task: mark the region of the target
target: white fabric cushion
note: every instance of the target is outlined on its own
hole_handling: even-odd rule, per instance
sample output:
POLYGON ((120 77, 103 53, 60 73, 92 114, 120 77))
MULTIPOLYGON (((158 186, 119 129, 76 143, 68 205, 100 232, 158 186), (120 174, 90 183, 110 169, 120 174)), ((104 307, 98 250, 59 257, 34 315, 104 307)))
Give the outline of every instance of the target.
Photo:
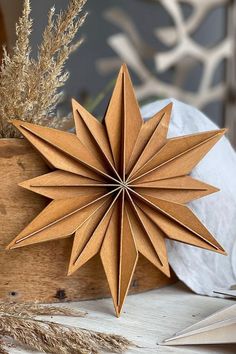
MULTIPOLYGON (((218 288, 226 288, 236 283, 236 154, 229 142, 224 136, 213 148, 197 166, 192 172, 192 176, 202 181, 213 185, 219 188, 221 191, 214 194, 197 200, 189 204, 191 208, 202 222, 216 238, 228 253, 228 257, 216 253, 204 250, 191 246, 173 241, 167 241, 168 245, 169 262, 175 272, 179 278, 181 280, 196 293, 215 296, 212 291, 218 288)), ((171 101, 173 102, 173 106, 172 117, 168 137, 173 137, 211 130, 219 128, 213 122, 197 109, 178 101, 174 99, 168 99, 155 102, 147 105, 142 109, 143 118, 149 118, 171 101)))

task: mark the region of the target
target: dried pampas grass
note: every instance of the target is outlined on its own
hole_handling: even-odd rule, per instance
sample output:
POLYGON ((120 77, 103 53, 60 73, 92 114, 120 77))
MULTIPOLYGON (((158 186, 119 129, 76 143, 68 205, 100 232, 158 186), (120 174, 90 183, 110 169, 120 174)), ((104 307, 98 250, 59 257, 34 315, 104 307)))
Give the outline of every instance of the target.
POLYGON ((0 354, 9 354, 9 352, 4 348, 4 344, 1 340, 0 343, 0 354))
POLYGON ((0 301, 0 315, 2 314, 15 315, 23 317, 27 317, 29 318, 37 316, 60 316, 81 317, 85 317, 86 313, 78 310, 72 309, 66 307, 50 306, 43 305, 36 303, 1 303, 0 301))
POLYGON ((4 341, 4 338, 11 338, 16 342, 30 350, 36 350, 47 353, 56 354, 94 354, 106 351, 113 353, 120 353, 127 349, 132 344, 127 340, 120 336, 101 333, 78 328, 74 328, 70 326, 65 326, 57 323, 35 319, 34 316, 39 315, 54 315, 75 316, 80 317, 86 314, 82 312, 63 308, 34 304, 12 304, 0 303, 0 354, 8 354, 7 347, 7 342, 4 341))
POLYGON ((18 137, 16 130, 10 125, 9 120, 14 119, 18 119, 59 128, 66 122, 55 116, 55 109, 61 98, 62 94, 60 90, 64 85, 68 78, 68 73, 65 69, 65 64, 71 53, 77 49, 81 44, 82 40, 76 41, 75 36, 86 19, 87 14, 81 14, 87 0, 70 0, 67 10, 56 16, 54 7, 49 11, 48 18, 48 24, 44 30, 42 42, 38 50, 37 60, 31 57, 30 37, 32 30, 32 25, 30 0, 24 0, 23 13, 16 27, 16 31, 17 39, 11 55, 4 48, 4 53, 0 73, 0 138, 7 137, 18 137))

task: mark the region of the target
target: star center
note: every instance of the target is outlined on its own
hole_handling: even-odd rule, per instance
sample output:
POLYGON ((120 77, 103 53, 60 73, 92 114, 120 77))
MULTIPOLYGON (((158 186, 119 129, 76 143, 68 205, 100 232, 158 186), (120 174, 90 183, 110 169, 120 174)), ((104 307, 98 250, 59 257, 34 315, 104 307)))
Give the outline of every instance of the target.
POLYGON ((127 190, 129 186, 128 182, 126 181, 116 181, 118 182, 118 186, 123 190, 127 190))

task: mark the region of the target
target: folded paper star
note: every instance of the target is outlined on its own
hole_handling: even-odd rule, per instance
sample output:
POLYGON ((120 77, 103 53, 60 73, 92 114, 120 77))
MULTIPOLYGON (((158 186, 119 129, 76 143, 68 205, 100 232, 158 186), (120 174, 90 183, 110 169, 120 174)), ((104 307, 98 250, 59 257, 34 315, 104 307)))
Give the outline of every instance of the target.
POLYGON ((167 139, 167 135, 172 105, 169 104, 148 121, 143 122, 127 68, 124 64, 121 68, 103 123, 99 122, 84 108, 73 99, 72 104, 76 130, 76 135, 20 121, 12 122, 22 134, 41 154, 54 171, 19 184, 23 187, 53 200, 12 242, 7 248, 15 248, 74 235, 74 239, 68 274, 73 273, 99 252, 110 288, 116 312, 119 316, 129 288, 139 254, 140 253, 165 274, 170 276, 165 240, 167 238, 224 254, 224 250, 188 207, 183 204, 215 192, 216 188, 194 179, 188 175, 194 167, 224 134, 224 129, 175 138, 167 139))

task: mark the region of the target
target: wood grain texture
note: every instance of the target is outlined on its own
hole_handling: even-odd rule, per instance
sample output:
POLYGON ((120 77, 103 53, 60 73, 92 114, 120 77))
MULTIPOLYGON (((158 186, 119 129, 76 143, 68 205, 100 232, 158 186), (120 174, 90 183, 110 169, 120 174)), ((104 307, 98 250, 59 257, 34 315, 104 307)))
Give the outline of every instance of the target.
MULTIPOLYGON (((10 242, 48 203, 48 199, 31 192, 18 186, 17 184, 50 171, 42 159, 25 140, 11 139, 1 139, 0 144, 0 222, 0 301, 31 301, 52 302, 101 298, 110 295, 100 260, 96 257, 71 276, 67 276, 69 262, 72 245, 72 237, 8 251, 4 249, 10 242)), ((140 255, 138 265, 131 283, 130 293, 136 293, 165 285, 174 282, 174 278, 170 280, 140 255)))

